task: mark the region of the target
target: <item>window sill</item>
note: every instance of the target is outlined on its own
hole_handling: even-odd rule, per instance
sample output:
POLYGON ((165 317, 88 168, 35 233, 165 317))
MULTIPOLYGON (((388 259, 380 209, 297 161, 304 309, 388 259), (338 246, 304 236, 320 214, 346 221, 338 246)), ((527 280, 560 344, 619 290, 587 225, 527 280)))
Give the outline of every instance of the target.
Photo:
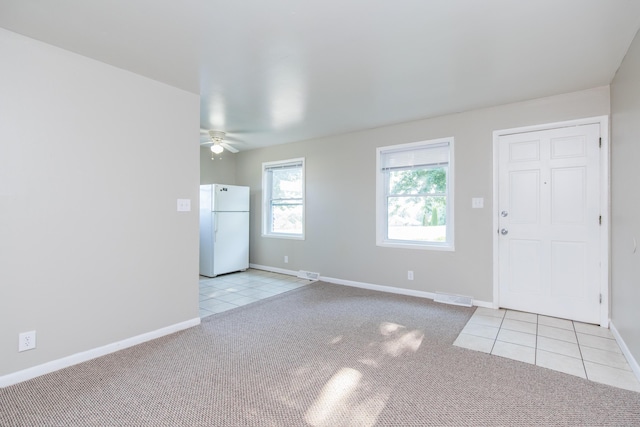
POLYGON ((377 246, 391 248, 411 249, 422 250, 445 251, 453 252, 455 249, 453 245, 443 244, 413 243, 409 242, 387 241, 380 242, 376 242, 377 246))
POLYGON ((268 234, 262 233, 262 237, 271 238, 285 239, 294 240, 305 240, 305 236, 304 235, 284 234, 268 234))

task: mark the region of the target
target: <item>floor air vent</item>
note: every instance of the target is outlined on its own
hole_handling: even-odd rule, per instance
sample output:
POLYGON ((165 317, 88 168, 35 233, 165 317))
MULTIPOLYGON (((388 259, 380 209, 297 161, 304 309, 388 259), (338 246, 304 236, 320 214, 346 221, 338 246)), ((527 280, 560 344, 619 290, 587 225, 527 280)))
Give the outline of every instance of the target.
POLYGON ((472 298, 467 296, 463 296, 436 292, 435 296, 434 301, 437 302, 455 305, 461 306, 472 307, 472 298))
POLYGON ((300 270, 297 275, 298 279, 299 278, 310 280, 319 280, 320 275, 316 272, 312 272, 300 270))

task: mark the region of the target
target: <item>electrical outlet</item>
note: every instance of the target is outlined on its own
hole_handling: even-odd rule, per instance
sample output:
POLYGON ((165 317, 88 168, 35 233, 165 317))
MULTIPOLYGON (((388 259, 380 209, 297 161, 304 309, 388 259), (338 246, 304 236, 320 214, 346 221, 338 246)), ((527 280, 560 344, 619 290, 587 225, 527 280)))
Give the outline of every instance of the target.
POLYGON ((177 211, 180 212, 189 212, 191 209, 190 199, 177 199, 177 211))
POLYGON ((414 280, 414 272, 410 270, 409 269, 407 276, 408 280, 414 280))
POLYGON ((288 257, 286 254, 284 257, 284 263, 288 263, 288 257))
POLYGON ((36 330, 32 331, 21 333, 19 335, 18 351, 20 352, 36 348, 36 330))

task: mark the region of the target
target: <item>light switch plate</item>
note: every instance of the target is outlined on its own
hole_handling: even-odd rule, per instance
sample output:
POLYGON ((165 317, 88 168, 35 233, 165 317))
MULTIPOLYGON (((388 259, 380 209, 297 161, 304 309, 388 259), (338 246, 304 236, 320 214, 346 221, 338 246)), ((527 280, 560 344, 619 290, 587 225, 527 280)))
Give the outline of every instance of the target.
POLYGON ((177 211, 180 212, 187 212, 191 210, 190 201, 190 199, 177 199, 177 211))
POLYGON ((482 198, 472 198, 472 208, 483 208, 484 206, 484 199, 482 198))

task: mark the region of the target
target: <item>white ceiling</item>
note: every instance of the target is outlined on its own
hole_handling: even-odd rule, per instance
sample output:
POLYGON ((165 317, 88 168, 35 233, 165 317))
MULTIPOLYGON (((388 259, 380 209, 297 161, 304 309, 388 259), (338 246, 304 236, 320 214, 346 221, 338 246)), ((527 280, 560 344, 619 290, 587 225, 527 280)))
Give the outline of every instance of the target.
POLYGON ((283 0, 116 0, 102 1, 72 0, 0 0, 0 27, 46 42, 200 95, 202 128, 223 130, 245 143, 237 146, 241 150, 335 134, 606 85, 610 83, 640 25, 640 0, 283 0))

